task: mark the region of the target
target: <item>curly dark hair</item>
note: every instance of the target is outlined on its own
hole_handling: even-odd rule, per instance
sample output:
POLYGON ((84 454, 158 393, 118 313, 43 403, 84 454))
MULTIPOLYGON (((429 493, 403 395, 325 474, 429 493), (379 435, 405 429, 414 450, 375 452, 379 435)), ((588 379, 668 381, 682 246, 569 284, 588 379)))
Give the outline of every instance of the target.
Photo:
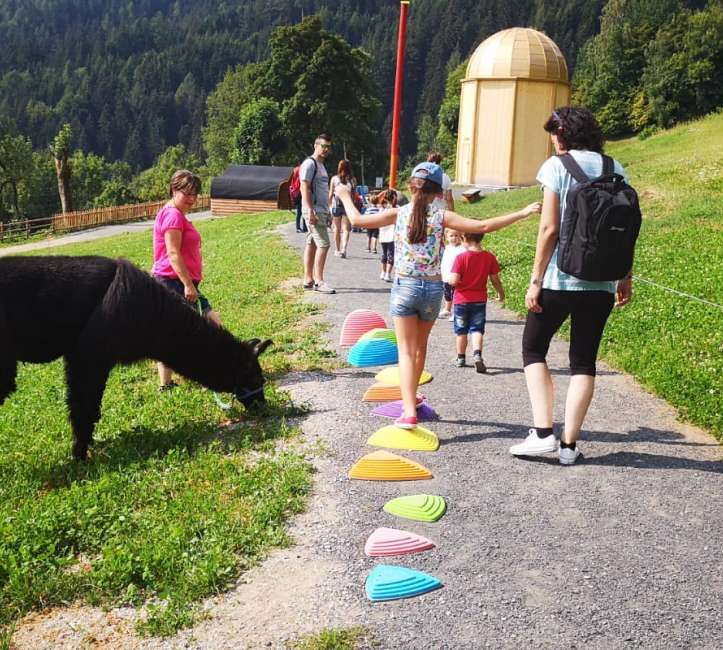
POLYGON ((553 111, 552 116, 545 122, 543 129, 549 133, 557 135, 560 145, 566 150, 588 150, 603 153, 603 138, 602 131, 596 119, 588 109, 581 107, 563 106, 553 111))

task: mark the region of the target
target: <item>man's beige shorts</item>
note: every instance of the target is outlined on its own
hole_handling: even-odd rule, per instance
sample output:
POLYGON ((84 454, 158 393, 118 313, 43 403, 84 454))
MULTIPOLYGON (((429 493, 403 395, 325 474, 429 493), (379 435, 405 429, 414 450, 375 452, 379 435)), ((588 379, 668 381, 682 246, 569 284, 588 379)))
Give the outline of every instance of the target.
POLYGON ((316 213, 317 221, 316 225, 311 225, 308 220, 308 211, 303 209, 302 214, 309 230, 306 240, 307 244, 313 244, 320 248, 326 248, 330 247, 330 236, 329 231, 331 216, 327 213, 316 213))

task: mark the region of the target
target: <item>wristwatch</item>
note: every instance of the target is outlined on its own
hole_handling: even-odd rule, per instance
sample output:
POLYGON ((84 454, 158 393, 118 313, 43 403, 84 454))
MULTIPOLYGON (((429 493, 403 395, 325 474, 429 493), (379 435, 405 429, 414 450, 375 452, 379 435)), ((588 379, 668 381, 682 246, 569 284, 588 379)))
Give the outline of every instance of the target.
POLYGON ((537 278, 532 277, 530 281, 530 284, 537 286, 542 287, 542 280, 537 278))

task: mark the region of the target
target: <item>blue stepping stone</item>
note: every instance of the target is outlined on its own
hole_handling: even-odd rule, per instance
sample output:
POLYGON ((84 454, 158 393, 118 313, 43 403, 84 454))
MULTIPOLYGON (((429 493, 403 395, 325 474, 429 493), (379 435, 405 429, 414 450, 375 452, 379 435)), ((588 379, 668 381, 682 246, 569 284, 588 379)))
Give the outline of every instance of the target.
POLYGON ((386 339, 370 339, 368 340, 360 340, 350 349, 347 360, 352 366, 359 367, 365 367, 383 365, 398 364, 398 349, 396 344, 386 339))
POLYGON ((392 565, 377 565, 369 575, 366 582, 366 595, 372 602, 399 599, 421 595, 441 587, 442 583, 437 579, 425 573, 403 567, 392 565))

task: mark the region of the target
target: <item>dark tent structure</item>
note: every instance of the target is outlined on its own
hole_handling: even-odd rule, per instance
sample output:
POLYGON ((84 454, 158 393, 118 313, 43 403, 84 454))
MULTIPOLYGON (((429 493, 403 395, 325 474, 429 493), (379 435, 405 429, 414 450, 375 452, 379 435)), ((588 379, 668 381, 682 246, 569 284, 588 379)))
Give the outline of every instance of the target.
POLYGON ((222 176, 214 177, 211 184, 211 215, 218 216, 240 213, 252 213, 289 208, 288 189, 288 180, 292 172, 292 167, 259 166, 249 165, 232 165, 225 170, 222 176))

